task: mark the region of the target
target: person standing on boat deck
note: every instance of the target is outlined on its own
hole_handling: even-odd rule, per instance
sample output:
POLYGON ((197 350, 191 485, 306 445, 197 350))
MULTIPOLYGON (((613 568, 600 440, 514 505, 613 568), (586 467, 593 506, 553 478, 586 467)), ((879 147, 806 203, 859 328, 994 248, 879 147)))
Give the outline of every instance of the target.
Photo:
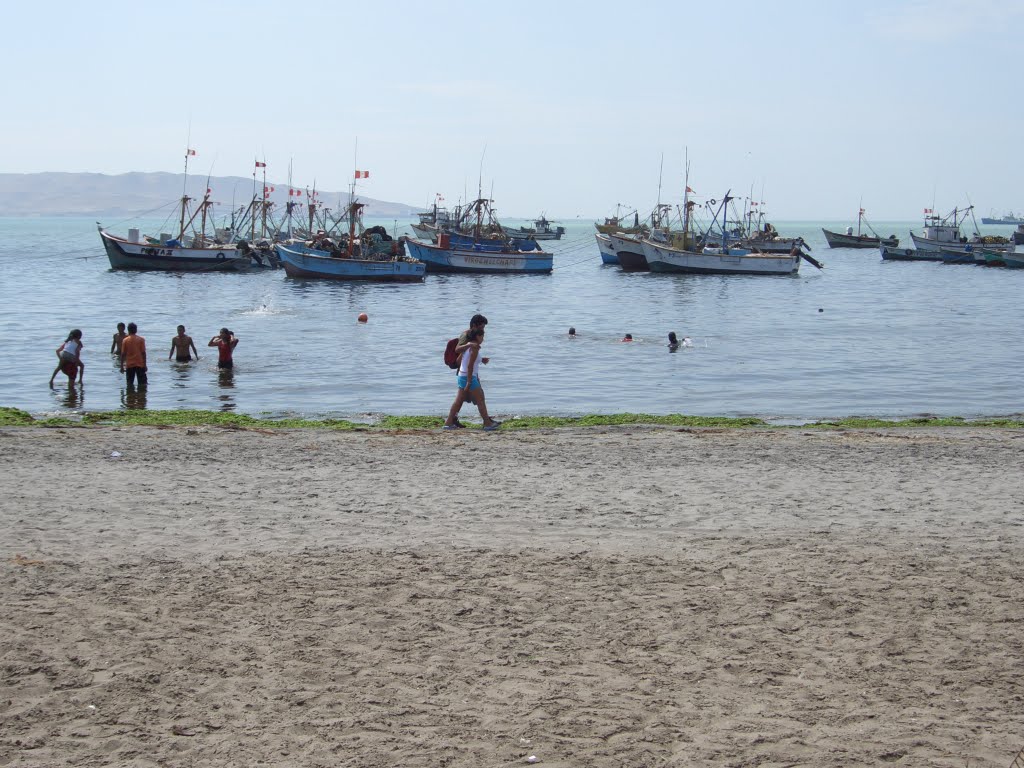
MULTIPOLYGON (((480 313, 473 315, 469 323, 469 328, 461 333, 455 350, 460 359, 469 345, 467 339, 470 332, 475 329, 482 331, 488 323, 487 318, 480 313)), ((454 422, 455 427, 458 428, 464 427, 458 419, 458 410, 454 422)), ((484 364, 489 364, 489 357, 482 357, 481 360, 484 364)), ((469 401, 474 402, 471 396, 469 401)), ((459 407, 461 410, 461 402, 459 407)))
POLYGON ((218 369, 233 369, 233 351, 237 345, 239 340, 228 328, 221 328, 218 336, 213 337, 208 343, 209 347, 218 347, 218 369))
POLYGON ((127 335, 125 328, 125 324, 122 321, 116 324, 117 330, 113 335, 110 354, 117 354, 119 357, 121 353, 121 347, 123 340, 127 335))
POLYGON ((176 356, 176 362, 183 363, 191 361, 191 352, 195 352, 195 358, 197 361, 200 359, 196 348, 193 339, 185 333, 185 328, 182 324, 177 327, 177 335, 172 338, 168 359, 171 359, 172 355, 176 356))
POLYGON ((484 393, 478 377, 478 371, 481 360, 480 348, 484 340, 484 330, 480 328, 472 328, 467 333, 466 349, 461 358, 457 382, 459 388, 443 428, 447 430, 456 429, 456 417, 466 399, 475 402, 480 413, 486 431, 493 431, 499 427, 500 423, 491 418, 487 411, 484 393))
POLYGON ((126 374, 126 384, 129 389, 133 389, 137 380, 139 389, 148 389, 147 363, 145 338, 137 334, 137 324, 129 323, 127 327, 128 334, 121 343, 120 362, 120 371, 126 374))
POLYGON ((58 364, 53 373, 49 382, 51 389, 57 373, 63 371, 68 377, 69 388, 73 385, 77 375, 80 384, 84 375, 84 365, 80 358, 82 347, 82 331, 74 328, 69 334, 66 340, 57 349, 58 364))

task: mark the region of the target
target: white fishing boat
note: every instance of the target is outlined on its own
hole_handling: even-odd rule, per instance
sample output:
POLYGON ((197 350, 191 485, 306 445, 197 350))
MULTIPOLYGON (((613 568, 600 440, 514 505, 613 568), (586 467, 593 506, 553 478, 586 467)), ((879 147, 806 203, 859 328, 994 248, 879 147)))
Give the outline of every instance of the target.
POLYGON ((933 209, 925 209, 923 233, 919 235, 911 231, 911 237, 918 251, 934 252, 945 251, 971 251, 978 247, 984 247, 990 250, 1006 250, 1011 243, 1007 238, 994 236, 981 236, 977 231, 969 238, 961 234, 961 226, 973 209, 973 205, 963 209, 956 208, 945 216, 935 215, 933 209))
MULTIPOLYGON (((641 242, 647 264, 651 272, 666 273, 716 274, 784 275, 797 274, 802 260, 806 260, 820 269, 822 265, 801 250, 807 245, 798 239, 788 254, 757 252, 748 248, 729 245, 726 230, 727 205, 732 198, 726 193, 712 223, 701 240, 694 239, 694 245, 688 248, 675 246, 668 242, 659 242, 651 237, 642 238, 641 242), (709 243, 712 228, 717 225, 719 213, 722 218, 718 244, 698 246, 697 242, 709 243)), ((689 226, 689 217, 687 217, 684 233, 689 226)))
MULTIPOLYGON (((109 232, 97 221, 97 227, 112 269, 155 271, 191 271, 196 272, 235 271, 274 266, 274 262, 268 259, 265 263, 260 256, 261 249, 255 250, 247 243, 220 242, 215 234, 207 236, 207 227, 213 225, 211 191, 209 188, 193 210, 193 199, 184 191, 179 201, 179 220, 175 234, 163 233, 156 237, 143 234, 136 228, 129 229, 126 238, 109 232)), ((185 158, 185 182, 187 186, 188 159, 196 153, 188 148, 185 158)))

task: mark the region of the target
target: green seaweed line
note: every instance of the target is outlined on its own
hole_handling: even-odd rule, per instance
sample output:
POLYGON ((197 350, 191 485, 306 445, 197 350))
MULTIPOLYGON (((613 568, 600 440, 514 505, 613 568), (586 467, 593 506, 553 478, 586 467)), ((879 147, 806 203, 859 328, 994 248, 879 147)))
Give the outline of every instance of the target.
MULTIPOLYGON (((37 418, 23 410, 0 406, 0 426, 68 427, 99 425, 179 426, 214 426, 243 429, 316 429, 378 431, 439 429, 444 421, 438 416, 385 416, 372 425, 339 419, 314 420, 293 418, 277 419, 201 410, 134 410, 86 413, 78 417, 57 417, 37 418)), ((679 414, 659 415, 624 413, 575 417, 531 416, 508 419, 502 426, 501 431, 557 428, 632 425, 649 425, 675 427, 691 427, 799 429, 944 427, 982 427, 1023 428, 1024 420, 1001 417, 971 420, 960 417, 923 417, 900 420, 865 418, 850 418, 814 422, 798 425, 772 425, 761 419, 751 417, 737 418, 697 416, 679 414)))

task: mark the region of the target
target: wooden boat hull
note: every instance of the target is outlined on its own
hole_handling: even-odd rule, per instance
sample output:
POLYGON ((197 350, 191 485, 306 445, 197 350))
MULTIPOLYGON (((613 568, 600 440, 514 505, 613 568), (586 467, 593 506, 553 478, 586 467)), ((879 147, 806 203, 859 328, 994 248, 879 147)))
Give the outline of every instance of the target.
POLYGON ((233 244, 217 248, 197 248, 169 247, 131 241, 112 235, 101 228, 99 232, 112 269, 123 270, 190 272, 238 271, 252 269, 255 265, 250 257, 239 255, 233 244))
POLYGON ((978 263, 975 253, 971 251, 961 251, 942 249, 939 252, 940 259, 943 263, 954 264, 969 264, 973 265, 978 263))
POLYGON ((798 254, 789 254, 783 255, 745 252, 720 253, 706 253, 669 248, 657 244, 646 239, 642 243, 651 272, 668 273, 769 275, 792 275, 798 273, 802 257, 798 254))
POLYGON ((921 237, 911 232, 911 237, 918 250, 938 252, 945 250, 950 251, 971 252, 978 248, 983 248, 994 251, 1005 251, 1010 247, 1010 243, 1003 244, 997 243, 971 242, 944 241, 921 237))
POLYGON ((883 260, 894 261, 943 261, 942 256, 940 251, 934 251, 906 248, 889 248, 884 246, 880 248, 881 255, 883 260))
POLYGON ((1013 253, 1007 252, 1009 253, 1002 254, 1003 266, 1012 269, 1024 269, 1024 254, 1013 253))
POLYGON ((351 259, 334 257, 325 252, 312 249, 302 245, 279 245, 275 247, 287 275, 294 278, 349 281, 404 282, 421 282, 425 276, 425 267, 422 263, 396 258, 377 260, 351 259))
POLYGON ((429 225, 419 224, 411 224, 410 227, 415 235, 418 239, 430 242, 436 242, 438 232, 437 228, 429 225))
POLYGON ((895 237, 881 238, 866 235, 856 236, 833 232, 822 228, 823 233, 830 248, 872 249, 881 247, 898 248, 899 244, 899 239, 895 237))
POLYGON ((530 239, 538 241, 560 240, 564 232, 564 228, 560 227, 553 231, 543 232, 545 231, 537 231, 524 228, 507 228, 506 226, 505 231, 512 237, 530 239))
POLYGON ((499 252, 487 250, 476 250, 458 247, 444 248, 414 240, 407 240, 406 245, 411 256, 423 262, 428 272, 470 273, 487 274, 547 274, 553 270, 553 259, 552 254, 540 251, 525 252, 508 250, 499 252))
POLYGON ((1014 254, 1007 252, 994 251, 986 249, 977 249, 972 255, 975 264, 983 266, 993 266, 998 267, 1011 266, 1010 261, 1014 258, 1014 254))
POLYGON ((763 253, 782 254, 789 254, 797 243, 797 238, 779 238, 768 240, 752 239, 751 238, 739 240, 739 247, 747 249, 756 250, 763 253))
POLYGON ((598 233, 595 236, 599 251, 601 255, 602 263, 614 265, 619 265, 619 259, 611 243, 610 236, 598 233))
POLYGON ((629 237, 620 232, 608 235, 618 259, 619 264, 623 271, 633 272, 650 270, 642 241, 637 237, 629 237))

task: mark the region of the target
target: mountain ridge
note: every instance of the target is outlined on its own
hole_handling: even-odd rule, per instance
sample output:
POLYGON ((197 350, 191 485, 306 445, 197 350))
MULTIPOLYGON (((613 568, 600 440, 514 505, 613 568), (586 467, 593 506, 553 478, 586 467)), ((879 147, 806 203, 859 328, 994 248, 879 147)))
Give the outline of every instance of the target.
MULTIPOLYGON (((228 213, 232 208, 247 205, 253 194, 253 178, 234 176, 212 177, 189 175, 186 188, 184 173, 156 172, 130 172, 122 174, 109 174, 86 172, 42 172, 25 174, 0 173, 0 216, 125 216, 140 215, 177 204, 185 188, 190 197, 201 198, 208 187, 212 190, 211 198, 218 204, 217 214, 228 213)), ((410 217, 424 208, 358 195, 360 201, 366 204, 365 215, 372 217, 410 217)), ((289 199, 287 184, 267 180, 267 186, 275 188, 267 197, 282 207, 289 199)), ((327 207, 336 208, 348 198, 348 192, 317 191, 317 196, 327 207)), ((302 190, 302 196, 289 198, 306 203, 305 188, 291 187, 302 190)), ((256 191, 261 193, 262 181, 256 181, 256 191)))

